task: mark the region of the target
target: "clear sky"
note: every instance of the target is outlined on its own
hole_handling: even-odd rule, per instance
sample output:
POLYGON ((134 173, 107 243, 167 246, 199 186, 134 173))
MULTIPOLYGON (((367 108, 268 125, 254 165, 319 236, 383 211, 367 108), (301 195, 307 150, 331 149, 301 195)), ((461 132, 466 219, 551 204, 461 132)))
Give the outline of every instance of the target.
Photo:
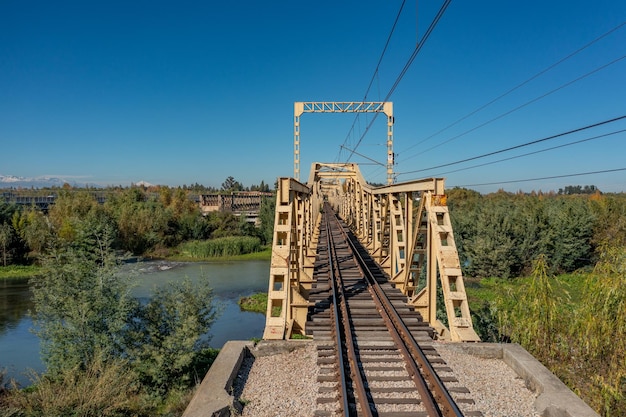
MULTIPOLYGON (((448 186, 465 186, 481 191, 556 190, 567 185, 595 185, 604 191, 626 191, 626 131, 530 155, 522 155, 626 129, 626 119, 464 163, 448 165, 626 115, 626 2, 613 0, 525 1, 452 1, 398 84, 399 76, 444 1, 406 1, 380 66, 375 70, 403 1, 129 1, 44 1, 1 0, 0 5, 0 174, 27 177, 54 176, 82 183, 113 185, 142 181, 173 186, 195 183, 219 187, 228 175, 247 186, 293 174, 293 102, 298 101, 393 101, 395 114, 394 145, 398 181, 443 175, 448 186), (613 170, 609 173, 519 182, 513 181, 613 170), (472 113, 519 85, 520 87, 478 111, 472 113)), ((306 180, 311 162, 343 162, 357 144, 350 161, 359 163, 368 181, 385 182, 385 169, 362 156, 385 163, 386 118, 377 117, 363 136, 373 116, 346 114, 304 114, 301 119, 301 180, 306 180)))

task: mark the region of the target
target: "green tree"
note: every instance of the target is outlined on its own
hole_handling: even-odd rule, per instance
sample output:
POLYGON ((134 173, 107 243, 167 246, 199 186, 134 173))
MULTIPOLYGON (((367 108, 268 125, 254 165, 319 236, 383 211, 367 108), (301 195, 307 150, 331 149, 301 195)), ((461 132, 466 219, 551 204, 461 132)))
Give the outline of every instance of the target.
POLYGON ((93 364, 110 363, 126 367, 138 376, 140 385, 164 399, 171 390, 190 387, 207 369, 206 359, 215 355, 207 349, 209 340, 207 334, 217 315, 210 286, 206 279, 194 285, 188 280, 157 289, 148 303, 131 296, 131 274, 121 272, 111 244, 114 239, 113 226, 102 218, 92 216, 77 224, 75 230, 75 238, 71 243, 59 238, 54 243, 53 248, 44 260, 44 273, 33 280, 35 330, 42 342, 42 355, 48 370, 48 376, 54 379, 63 379, 70 373, 83 373, 93 369, 93 364))
POLYGON ((593 236, 594 218, 585 199, 579 198, 561 197, 563 198, 552 199, 547 214, 548 221, 547 232, 545 236, 547 249, 546 254, 549 258, 553 268, 552 272, 571 272, 585 265, 590 264, 593 256, 593 248, 590 242, 593 236))
POLYGON ((3 266, 7 266, 7 260, 9 252, 9 248, 11 244, 13 237, 13 229, 11 225, 7 222, 3 222, 0 226, 0 248, 2 251, 3 266))
POLYGON ((515 243, 512 233, 515 220, 511 217, 512 205, 506 200, 494 200, 484 201, 474 218, 476 234, 463 244, 465 254, 468 260, 466 269, 469 275, 487 277, 491 276, 509 278, 517 261, 515 254, 515 243))
POLYGON ((195 367, 208 347, 210 339, 206 336, 218 313, 213 305, 213 293, 206 278, 193 286, 189 278, 181 282, 170 283, 167 287, 158 288, 146 305, 137 305, 133 320, 128 353, 144 384, 162 395, 172 389, 190 387, 199 376, 195 367))
POLYGON ((16 212, 11 220, 14 228, 20 237, 25 243, 30 251, 34 253, 35 257, 42 256, 53 236, 51 225, 47 217, 41 211, 34 208, 30 208, 20 212, 16 212))
POLYGON ((171 218, 171 212, 166 211, 160 202, 153 200, 148 200, 147 196, 140 190, 136 188, 131 188, 107 201, 106 209, 117 222, 117 226, 119 233, 119 244, 121 248, 136 254, 142 254, 160 244, 165 245, 166 238, 170 235, 169 225, 171 218))
POLYGON ((587 278, 585 289, 586 296, 576 314, 576 325, 572 326, 571 333, 577 342, 576 352, 580 357, 579 363, 583 364, 591 377, 586 381, 590 388, 592 405, 601 410, 603 415, 610 416, 623 414, 612 414, 618 410, 626 410, 626 250, 623 246, 605 245, 600 249, 600 259, 593 271, 587 278))
POLYGON ((94 360, 112 357, 119 357, 123 351, 122 341, 124 329, 129 321, 133 303, 129 293, 130 284, 129 279, 116 274, 116 261, 110 246, 113 239, 110 227, 105 226, 95 230, 85 227, 79 229, 76 234, 82 240, 69 243, 60 242, 44 260, 44 273, 33 279, 33 293, 35 308, 33 316, 37 335, 41 338, 43 358, 51 375, 59 374, 70 369, 87 369, 94 360))
POLYGON ((231 176, 230 176, 223 182, 221 187, 222 191, 241 191, 243 190, 243 186, 231 176))
POLYGON ((259 230, 259 234, 263 244, 265 245, 270 244, 271 246, 273 239, 273 233, 275 218, 275 209, 276 201, 274 197, 266 197, 261 200, 261 204, 259 214, 259 219, 260 223, 259 230))

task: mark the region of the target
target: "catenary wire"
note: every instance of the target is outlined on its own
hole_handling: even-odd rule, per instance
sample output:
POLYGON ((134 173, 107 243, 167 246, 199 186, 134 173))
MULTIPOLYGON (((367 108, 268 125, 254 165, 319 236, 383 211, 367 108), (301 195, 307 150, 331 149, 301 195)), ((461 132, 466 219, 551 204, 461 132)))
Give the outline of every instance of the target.
POLYGON ((486 157, 532 145, 550 140, 586 130, 611 123, 621 120, 626 119, 626 114, 618 117, 588 125, 550 136, 499 150, 452 162, 422 169, 399 173, 396 175, 402 175, 436 169, 458 164, 486 157))
MULTIPOLYGON (((368 95, 373 84, 379 73, 380 66, 386 53, 388 47, 406 2, 406 0, 403 0, 395 19, 382 52, 380 56, 374 72, 364 95, 363 102, 367 100, 368 95)), ((342 149, 349 149, 345 146, 349 138, 354 130, 356 124, 359 117, 359 113, 357 113, 354 120, 352 125, 340 149, 340 154, 342 149)))
POLYGON ((503 113, 477 126, 450 138, 440 143, 408 157, 398 162, 403 162, 423 154, 468 134, 481 128, 512 113, 521 109, 554 93, 606 68, 626 58, 626 54, 601 66, 574 79, 529 101, 503 113))
POLYGON ((508 95, 534 80, 549 71, 566 61, 617 30, 626 25, 626 21, 613 28, 564 57, 517 85, 488 102, 443 128, 427 137, 403 150, 402 153, 406 152, 416 147, 456 125, 484 109, 508 95))
POLYGON ((458 185, 454 185, 454 187, 472 187, 492 185, 508 184, 513 183, 538 181, 543 180, 563 178, 590 175, 623 171, 626 171, 626 167, 606 170, 585 172, 581 173, 568 174, 552 176, 534 178, 503 181, 486 183, 472 184, 458 185))
MULTIPOLYGON (((451 0, 446 0, 435 17, 424 35, 414 50, 412 54, 399 74, 390 90, 382 101, 384 102, 388 101, 413 62, 419 52, 427 40, 437 24, 443 15, 451 0)), ((381 113, 374 113, 372 119, 359 139, 357 143, 351 150, 351 152, 347 159, 348 162, 361 143, 363 139, 370 129, 377 117, 381 113)))
POLYGON ((626 132, 626 128, 621 130, 615 131, 604 134, 591 137, 564 144, 551 147, 531 152, 497 160, 458 169, 444 172, 432 176, 437 177, 448 174, 485 166, 507 161, 524 157, 557 149, 575 145, 586 142, 603 138, 621 133, 626 132))

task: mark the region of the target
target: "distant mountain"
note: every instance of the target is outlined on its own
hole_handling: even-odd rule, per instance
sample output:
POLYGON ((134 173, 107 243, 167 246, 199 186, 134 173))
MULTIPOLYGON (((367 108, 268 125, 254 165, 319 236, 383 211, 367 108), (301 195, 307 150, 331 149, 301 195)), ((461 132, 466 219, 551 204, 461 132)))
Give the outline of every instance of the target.
POLYGON ((148 187, 152 187, 155 185, 148 182, 142 180, 136 183, 133 184, 137 186, 148 187))
MULTIPOLYGON (((0 188, 40 188, 61 187, 66 183, 76 187, 83 187, 87 185, 86 183, 79 183, 75 181, 56 177, 40 176, 42 177, 30 177, 32 178, 9 175, 4 175, 0 174, 0 188)), ((93 183, 88 185, 93 186, 93 183)))

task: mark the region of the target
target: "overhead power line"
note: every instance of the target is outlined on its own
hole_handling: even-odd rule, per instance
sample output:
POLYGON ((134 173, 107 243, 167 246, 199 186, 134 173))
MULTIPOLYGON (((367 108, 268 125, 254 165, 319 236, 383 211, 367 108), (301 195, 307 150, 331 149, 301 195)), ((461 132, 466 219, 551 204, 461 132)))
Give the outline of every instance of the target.
MULTIPOLYGON (((391 96, 408 70, 425 43, 429 37, 446 10, 451 0, 446 0, 433 20, 421 40, 417 44, 412 54, 407 61, 405 65, 397 77, 394 83, 384 99, 381 101, 388 101, 391 96)), ((359 139, 356 145, 353 147, 351 152, 347 159, 348 162, 373 124, 379 113, 375 113, 372 119, 359 139)))
POLYGON ((440 173, 433 176, 439 176, 485 166, 507 161, 524 157, 557 149, 575 145, 593 140, 599 139, 618 134, 626 132, 626 128, 621 130, 615 131, 604 134, 591 137, 564 144, 543 149, 536 151, 514 156, 480 164, 474 165, 467 167, 445 172, 440 173))
POLYGON ((606 170, 578 173, 552 176, 533 178, 527 179, 523 179, 504 181, 485 183, 476 184, 456 185, 456 187, 471 187, 493 185, 506 184, 522 182, 528 182, 544 180, 553 179, 572 177, 588 175, 592 175, 606 173, 617 172, 622 171, 626 171, 626 167, 606 170))
MULTIPOLYGON (((367 101, 368 94, 374 81, 379 73, 380 66, 384 57, 400 17, 405 4, 407 0, 403 0, 391 29, 384 47, 380 56, 377 64, 371 79, 364 95, 363 102, 367 101)), ((346 147, 348 139, 354 130, 357 121, 360 115, 357 113, 354 120, 352 125, 340 149, 347 149, 346 147)))
POLYGON ((400 162, 408 160, 448 143, 489 124, 504 117, 529 105, 579 81, 616 63, 626 58, 626 54, 593 70, 568 82, 533 99, 493 118, 481 124, 462 133, 452 137, 438 144, 406 158, 400 162))
POLYGON ((460 160, 427 168, 400 173, 397 175, 402 175, 430 170, 458 164, 486 157, 532 145, 550 140, 586 130, 604 125, 618 121, 626 118, 626 114, 618 117, 607 120, 578 128, 532 141, 510 147, 495 151, 460 160))
POLYGON ((515 91, 556 67, 589 47, 622 27, 626 25, 626 21, 625 21, 571 53, 564 57, 512 88, 493 99, 452 123, 429 136, 405 149, 403 153, 408 151, 419 145, 440 134, 477 113, 515 91))

